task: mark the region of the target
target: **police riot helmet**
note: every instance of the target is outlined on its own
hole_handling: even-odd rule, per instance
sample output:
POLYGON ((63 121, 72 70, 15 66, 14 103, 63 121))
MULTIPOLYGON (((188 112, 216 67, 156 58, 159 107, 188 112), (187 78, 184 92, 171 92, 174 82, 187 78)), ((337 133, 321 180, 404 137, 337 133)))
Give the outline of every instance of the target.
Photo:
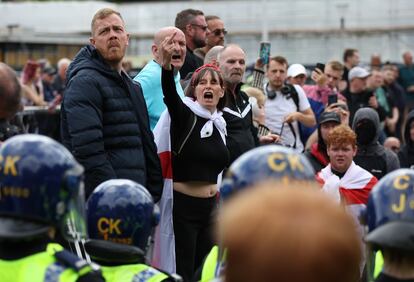
POLYGON ((379 181, 374 187, 369 196, 365 219, 368 226, 368 233, 364 240, 374 246, 379 246, 384 247, 414 251, 414 170, 406 169, 399 169, 388 174, 379 181))
POLYGON ((159 218, 159 213, 158 208, 154 203, 152 197, 146 188, 139 184, 133 181, 124 179, 115 179, 103 182, 96 188, 90 196, 86 204, 86 210, 88 226, 88 230, 90 239, 103 240, 134 246, 139 248, 145 252, 149 242, 149 239, 154 227, 158 224, 159 218))
POLYGON ((221 199, 225 200, 236 191, 244 189, 244 188, 265 180, 288 181, 299 181, 314 182, 315 176, 314 170, 308 159, 302 154, 295 152, 293 149, 277 145, 268 145, 255 148, 245 153, 235 160, 228 170, 220 188, 220 195, 221 199))
POLYGON ((83 169, 65 147, 48 137, 30 134, 25 134, 10 138, 0 147, 0 239, 14 239, 43 236, 54 225, 67 240, 78 239, 86 236, 86 226, 84 214, 84 204, 83 169))

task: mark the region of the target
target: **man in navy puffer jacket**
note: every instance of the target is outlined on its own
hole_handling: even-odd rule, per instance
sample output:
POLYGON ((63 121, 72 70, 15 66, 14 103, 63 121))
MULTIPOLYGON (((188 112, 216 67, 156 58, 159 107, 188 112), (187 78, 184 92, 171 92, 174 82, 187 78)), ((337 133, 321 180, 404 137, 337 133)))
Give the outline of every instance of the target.
POLYGON ((160 199, 163 184, 160 163, 152 133, 149 128, 148 112, 143 97, 140 85, 132 80, 128 76, 122 69, 121 64, 128 42, 129 36, 126 32, 124 21, 119 13, 109 8, 104 8, 97 12, 92 21, 92 35, 90 39, 91 45, 82 48, 68 68, 67 75, 68 83, 64 96, 61 112, 61 132, 62 142, 85 168, 85 186, 86 196, 90 195, 95 187, 106 180, 120 178, 130 179, 147 187, 156 202, 160 199))

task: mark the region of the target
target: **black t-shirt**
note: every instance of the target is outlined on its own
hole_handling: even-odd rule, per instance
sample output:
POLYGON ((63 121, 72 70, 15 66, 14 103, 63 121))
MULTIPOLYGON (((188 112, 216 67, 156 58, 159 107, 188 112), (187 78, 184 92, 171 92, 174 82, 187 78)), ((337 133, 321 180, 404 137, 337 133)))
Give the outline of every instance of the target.
POLYGON ((332 173, 339 177, 340 179, 345 175, 346 171, 342 173, 331 168, 332 173))

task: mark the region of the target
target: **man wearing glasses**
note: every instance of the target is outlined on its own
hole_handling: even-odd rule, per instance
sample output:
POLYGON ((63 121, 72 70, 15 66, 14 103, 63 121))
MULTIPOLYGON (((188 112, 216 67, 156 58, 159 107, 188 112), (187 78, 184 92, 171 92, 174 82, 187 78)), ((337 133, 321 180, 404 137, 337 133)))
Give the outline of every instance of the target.
POLYGON ((203 12, 199 10, 187 9, 180 12, 176 15, 175 24, 176 27, 183 31, 185 37, 187 50, 185 59, 184 64, 180 70, 180 75, 182 79, 185 79, 188 73, 195 71, 197 68, 203 65, 203 60, 196 56, 193 52, 196 48, 200 48, 206 46, 206 38, 208 31, 208 27, 203 12))
POLYGON ((195 54, 204 60, 205 56, 210 49, 216 46, 224 46, 225 36, 227 34, 227 30, 224 27, 224 22, 217 16, 214 15, 210 15, 205 17, 207 24, 209 32, 206 37, 206 44, 204 47, 194 50, 194 54, 195 54))

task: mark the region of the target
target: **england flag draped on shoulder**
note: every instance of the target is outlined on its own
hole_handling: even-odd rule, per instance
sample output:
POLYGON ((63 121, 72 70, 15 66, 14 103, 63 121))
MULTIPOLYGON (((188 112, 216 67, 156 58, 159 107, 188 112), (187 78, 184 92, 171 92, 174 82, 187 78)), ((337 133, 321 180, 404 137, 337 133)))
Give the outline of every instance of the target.
POLYGON ((170 117, 168 112, 166 109, 162 114, 153 132, 157 148, 157 152, 161 162, 164 183, 162 197, 159 204, 160 206, 160 222, 156 230, 154 252, 152 264, 153 265, 170 273, 176 273, 175 256, 175 242, 172 216, 173 202, 173 187, 172 172, 171 153, 170 130, 170 117))
POLYGON ((331 196, 339 202, 343 202, 346 204, 347 208, 354 218, 359 222, 358 218, 363 207, 365 207, 368 201, 369 194, 373 187, 378 181, 376 177, 353 162, 341 179, 332 172, 330 164, 323 169, 317 174, 316 179, 322 186, 323 191, 331 196))

